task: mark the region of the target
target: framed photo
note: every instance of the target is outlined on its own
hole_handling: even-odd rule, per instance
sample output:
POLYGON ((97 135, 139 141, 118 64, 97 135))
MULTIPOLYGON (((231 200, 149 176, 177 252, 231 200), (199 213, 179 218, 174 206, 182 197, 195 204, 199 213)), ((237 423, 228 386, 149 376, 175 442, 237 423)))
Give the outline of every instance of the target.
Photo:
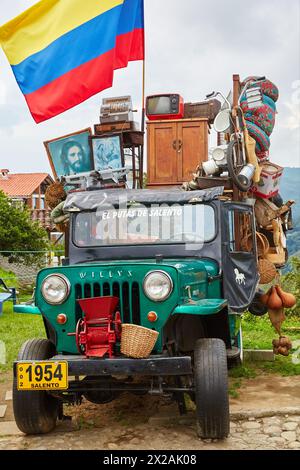
POLYGON ((92 134, 91 127, 68 135, 44 142, 44 143, 53 173, 56 179, 60 178, 62 176, 67 176, 89 172, 93 170, 93 162, 91 156, 91 150, 89 140, 92 134))
POLYGON ((94 136, 90 138, 92 152, 93 158, 93 164, 94 170, 99 171, 110 169, 116 169, 124 168, 125 165, 124 160, 124 156, 122 140, 122 134, 115 134, 113 135, 94 136))

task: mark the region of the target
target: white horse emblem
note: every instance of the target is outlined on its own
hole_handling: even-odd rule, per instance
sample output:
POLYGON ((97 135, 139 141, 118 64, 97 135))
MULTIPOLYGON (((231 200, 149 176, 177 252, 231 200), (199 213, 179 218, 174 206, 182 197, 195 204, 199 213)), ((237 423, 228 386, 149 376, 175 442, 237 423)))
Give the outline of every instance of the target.
POLYGON ((240 285, 246 285, 246 279, 244 274, 239 272, 239 270, 237 269, 234 270, 236 278, 236 282, 240 285))

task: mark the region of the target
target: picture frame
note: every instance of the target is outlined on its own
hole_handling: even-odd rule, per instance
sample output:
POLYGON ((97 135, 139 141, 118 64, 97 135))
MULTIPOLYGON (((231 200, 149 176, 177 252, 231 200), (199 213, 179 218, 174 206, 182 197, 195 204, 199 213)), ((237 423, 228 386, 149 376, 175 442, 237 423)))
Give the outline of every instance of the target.
POLYGON ((107 134, 96 136, 91 136, 90 139, 91 152, 93 161, 93 166, 94 170, 100 172, 105 170, 112 169, 117 170, 125 167, 123 144, 122 134, 115 133, 113 134, 107 134))
POLYGON ((93 172, 93 162, 90 144, 90 138, 92 134, 92 128, 87 128, 85 129, 44 142, 50 165, 55 179, 57 180, 64 176, 93 172))

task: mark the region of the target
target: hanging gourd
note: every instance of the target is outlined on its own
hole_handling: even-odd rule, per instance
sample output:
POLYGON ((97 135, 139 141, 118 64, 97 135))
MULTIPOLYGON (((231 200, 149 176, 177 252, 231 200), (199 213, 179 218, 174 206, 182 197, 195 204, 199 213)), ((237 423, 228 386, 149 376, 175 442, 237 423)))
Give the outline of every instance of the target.
POLYGON ((276 286, 275 286, 278 296, 280 297, 284 308, 293 308, 296 304, 296 297, 292 294, 283 291, 283 289, 278 285, 276 286))
POLYGON ((283 307, 283 303, 281 297, 279 296, 275 287, 272 287, 271 293, 269 297, 267 306, 272 310, 278 310, 282 308, 283 307))

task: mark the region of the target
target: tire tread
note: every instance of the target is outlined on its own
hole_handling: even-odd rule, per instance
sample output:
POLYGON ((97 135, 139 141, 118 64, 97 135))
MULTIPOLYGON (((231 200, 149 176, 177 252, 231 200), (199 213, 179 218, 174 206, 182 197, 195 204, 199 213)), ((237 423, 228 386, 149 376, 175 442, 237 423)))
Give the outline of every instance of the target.
POLYGON ((194 369, 197 413, 198 425, 198 433, 201 438, 223 439, 227 437, 229 433, 229 408, 228 385, 228 378, 226 348, 224 342, 219 339, 199 339, 196 344, 194 358, 194 369))

